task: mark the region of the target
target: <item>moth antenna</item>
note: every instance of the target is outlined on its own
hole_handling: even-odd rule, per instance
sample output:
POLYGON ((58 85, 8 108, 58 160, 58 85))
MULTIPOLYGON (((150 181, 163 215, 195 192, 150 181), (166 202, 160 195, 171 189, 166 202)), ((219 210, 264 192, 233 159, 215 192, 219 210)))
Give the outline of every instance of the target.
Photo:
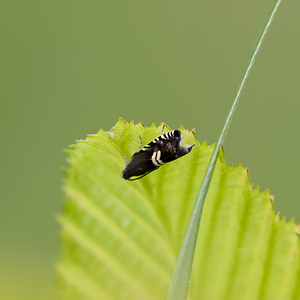
POLYGON ((162 135, 165 127, 165 125, 163 125, 162 130, 160 135, 162 135))
POLYGON ((139 152, 141 150, 142 146, 142 140, 141 136, 139 136, 141 143, 138 151, 136 152, 139 152))
POLYGON ((128 163, 128 162, 126 154, 122 153, 120 154, 124 156, 126 161, 126 166, 128 163))

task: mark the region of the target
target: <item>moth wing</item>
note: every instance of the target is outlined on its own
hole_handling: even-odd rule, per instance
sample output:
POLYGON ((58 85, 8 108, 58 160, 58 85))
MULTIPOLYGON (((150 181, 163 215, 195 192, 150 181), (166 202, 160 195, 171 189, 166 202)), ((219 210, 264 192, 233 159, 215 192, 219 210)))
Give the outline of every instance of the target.
POLYGON ((146 161, 151 161, 152 151, 143 151, 143 149, 138 152, 134 153, 129 162, 128 165, 130 164, 132 167, 133 168, 137 167, 142 164, 146 161))
POLYGON ((141 151, 134 153, 127 165, 123 171, 123 177, 127 179, 133 176, 136 176, 145 175, 153 171, 158 168, 152 163, 152 159, 151 159, 153 151, 149 149, 150 150, 144 150, 142 149, 141 151))

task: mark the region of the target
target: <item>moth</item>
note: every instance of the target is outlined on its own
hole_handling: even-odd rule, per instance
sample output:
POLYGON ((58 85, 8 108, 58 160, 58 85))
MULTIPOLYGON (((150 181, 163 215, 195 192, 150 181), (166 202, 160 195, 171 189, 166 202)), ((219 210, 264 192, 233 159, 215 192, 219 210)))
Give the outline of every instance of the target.
MULTIPOLYGON (((190 145, 182 146, 183 134, 178 130, 175 130, 162 134, 144 147, 133 154, 129 162, 126 163, 126 166, 122 172, 122 176, 125 180, 129 180, 131 181, 139 179, 145 176, 158 168, 166 163, 170 162, 179 158, 189 153, 194 145, 190 145), (133 179, 130 178, 137 177, 133 179)), ((142 139, 141 144, 142 146, 142 139)))

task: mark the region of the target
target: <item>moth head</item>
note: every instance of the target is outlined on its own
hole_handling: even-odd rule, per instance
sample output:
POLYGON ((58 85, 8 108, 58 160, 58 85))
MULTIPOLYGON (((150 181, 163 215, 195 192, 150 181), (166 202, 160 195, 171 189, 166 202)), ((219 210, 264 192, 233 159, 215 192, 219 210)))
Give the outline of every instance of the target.
POLYGON ((195 144, 191 145, 185 145, 183 148, 182 146, 178 152, 178 157, 180 157, 187 154, 192 150, 193 146, 195 146, 195 144))
POLYGON ((174 130, 174 138, 179 141, 178 142, 176 157, 180 157, 187 154, 191 151, 194 144, 192 145, 184 145, 186 146, 182 147, 183 136, 180 130, 174 130))

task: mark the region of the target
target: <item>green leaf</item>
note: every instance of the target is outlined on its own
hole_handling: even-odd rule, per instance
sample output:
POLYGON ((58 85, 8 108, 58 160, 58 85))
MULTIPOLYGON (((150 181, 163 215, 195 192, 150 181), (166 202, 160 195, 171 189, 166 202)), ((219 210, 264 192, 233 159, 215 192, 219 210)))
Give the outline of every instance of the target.
MULTIPOLYGON (((61 289, 62 299, 149 300, 166 299, 176 261, 197 194, 214 148, 198 142, 193 131, 188 131, 181 127, 184 138, 184 144, 195 144, 193 150, 187 155, 162 167, 143 178, 132 182, 124 180, 120 174, 125 165, 125 159, 122 153, 129 157, 139 148, 141 135, 144 145, 160 135, 163 125, 146 127, 141 123, 135 125, 120 119, 110 133, 100 130, 97 134, 88 136, 86 140, 78 142, 67 150, 70 167, 66 170, 64 188, 66 197, 63 214, 59 218, 62 228, 61 236, 62 244, 61 257, 57 267, 61 289)), ((189 299, 273 299, 300 299, 299 281, 300 277, 300 242, 295 232, 300 229, 293 220, 288 223, 273 212, 273 199, 268 190, 262 193, 249 184, 248 171, 241 166, 227 166, 221 150, 204 207, 194 262, 190 290, 189 299)))

